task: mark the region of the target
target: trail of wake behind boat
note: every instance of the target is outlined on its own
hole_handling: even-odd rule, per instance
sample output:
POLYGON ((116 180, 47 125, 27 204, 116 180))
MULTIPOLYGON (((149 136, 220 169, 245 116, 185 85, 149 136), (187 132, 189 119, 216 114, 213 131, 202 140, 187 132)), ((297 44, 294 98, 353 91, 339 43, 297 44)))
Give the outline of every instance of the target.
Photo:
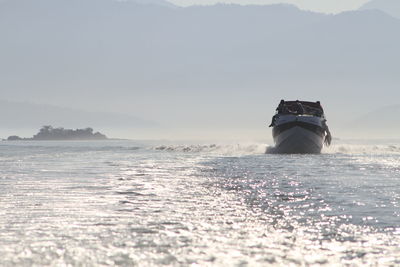
POLYGON ((3 189, 0 193, 3 207, 0 218, 0 253, 5 266, 32 265, 206 265, 286 266, 291 265, 346 265, 363 266, 366 262, 377 265, 399 265, 399 227, 398 217, 400 189, 399 153, 396 144, 368 145, 357 146, 340 143, 341 149, 332 146, 332 151, 316 155, 287 155, 265 154, 266 143, 217 144, 155 144, 145 145, 126 142, 105 150, 105 144, 67 144, 29 145, 7 146, 0 155, 0 178, 3 189), (128 149, 137 146, 141 149, 128 149))

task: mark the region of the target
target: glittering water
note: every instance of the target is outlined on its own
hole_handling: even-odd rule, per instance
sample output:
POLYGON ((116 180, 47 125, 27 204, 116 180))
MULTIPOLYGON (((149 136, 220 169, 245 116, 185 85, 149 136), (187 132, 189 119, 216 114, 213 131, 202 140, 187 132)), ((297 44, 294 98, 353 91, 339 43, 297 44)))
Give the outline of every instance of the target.
POLYGON ((0 266, 66 266, 120 265, 125 266, 193 265, 266 266, 310 265, 343 266, 400 266, 400 147, 397 143, 373 144, 337 144, 320 155, 276 155, 264 154, 266 145, 169 145, 114 141, 104 142, 4 142, 0 144, 0 266))

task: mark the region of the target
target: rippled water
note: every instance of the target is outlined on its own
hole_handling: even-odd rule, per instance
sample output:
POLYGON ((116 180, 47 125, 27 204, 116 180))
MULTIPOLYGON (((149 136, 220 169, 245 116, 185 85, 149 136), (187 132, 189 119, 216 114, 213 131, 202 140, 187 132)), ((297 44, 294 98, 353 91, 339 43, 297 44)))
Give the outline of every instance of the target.
POLYGON ((169 145, 115 141, 103 142, 1 142, 0 147, 0 266, 56 266, 131 265, 148 266, 168 265, 181 266, 196 265, 263 266, 267 265, 392 266, 400 265, 400 145, 392 142, 381 144, 352 144, 338 143, 320 155, 265 155, 266 145, 169 145))

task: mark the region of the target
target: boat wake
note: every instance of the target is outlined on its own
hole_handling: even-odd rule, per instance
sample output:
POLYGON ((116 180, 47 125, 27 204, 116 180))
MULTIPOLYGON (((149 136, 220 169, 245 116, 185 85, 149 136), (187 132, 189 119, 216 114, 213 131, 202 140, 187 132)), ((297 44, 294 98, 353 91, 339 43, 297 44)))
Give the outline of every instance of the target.
POLYGON ((330 154, 369 154, 373 155, 380 154, 400 154, 400 145, 394 145, 390 144, 384 145, 367 145, 341 144, 337 144, 323 149, 323 153, 330 154))
MULTIPOLYGON (((203 153, 215 155, 228 156, 254 155, 269 154, 280 154, 279 149, 272 145, 256 143, 248 143, 246 144, 208 144, 178 145, 161 145, 150 148, 151 150, 156 151, 176 153, 203 153)), ((321 152, 321 154, 333 154, 364 155, 368 154, 375 155, 383 155, 400 154, 400 145, 387 144, 383 145, 363 144, 333 144, 329 147, 324 147, 321 152)))
POLYGON ((207 144, 185 145, 162 145, 154 147, 151 149, 158 151, 174 152, 197 153, 208 153, 226 155, 240 155, 259 154, 264 154, 268 145, 264 144, 252 143, 254 144, 207 144))
MULTIPOLYGON (((341 144, 337 144, 329 147, 322 148, 321 154, 343 154, 354 155, 361 154, 365 155, 369 154, 373 155, 396 154, 400 154, 400 145, 359 145, 341 144)), ((267 146, 264 154, 281 154, 279 150, 274 146, 267 146)))

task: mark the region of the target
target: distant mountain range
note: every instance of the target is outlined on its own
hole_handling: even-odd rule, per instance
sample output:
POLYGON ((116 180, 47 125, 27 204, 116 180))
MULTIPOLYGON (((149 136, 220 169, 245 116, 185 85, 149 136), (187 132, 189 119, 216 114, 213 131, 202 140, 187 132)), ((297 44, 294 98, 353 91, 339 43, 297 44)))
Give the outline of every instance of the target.
POLYGON ((138 4, 151 5, 155 5, 169 7, 175 7, 175 5, 174 5, 168 1, 164 0, 126 0, 124 1, 133 2, 138 4))
POLYGON ((49 105, 43 105, 19 102, 0 101, 0 124, 2 128, 16 129, 21 128, 31 128, 35 129, 45 125, 51 125, 60 126, 68 128, 81 128, 92 127, 109 128, 113 127, 120 128, 152 128, 157 126, 155 122, 148 121, 127 115, 108 112, 89 112, 76 109, 65 108, 49 105))
POLYGON ((374 9, 381 10, 394 17, 400 18, 400 1, 398 0, 372 0, 361 7, 361 10, 374 9))
MULTIPOLYGON (((76 110, 108 110, 112 113, 122 113, 146 119, 150 118, 170 127, 186 127, 198 132, 204 129, 235 127, 242 128, 264 127, 265 121, 269 121, 276 106, 280 99, 321 100, 333 129, 345 119, 349 121, 371 110, 371 106, 384 106, 398 103, 400 98, 399 84, 400 40, 400 20, 378 10, 361 10, 332 15, 303 11, 291 5, 254 6, 222 5, 183 8, 172 6, 164 1, 156 1, 149 5, 132 1, 94 0, 6 0, 0 3, 0 65, 2 98, 67 107, 76 110)), ((92 124, 79 126, 61 125, 57 122, 47 122, 55 126, 74 127, 98 126, 92 124)))
POLYGON ((377 108, 357 118, 347 125, 346 124, 346 128, 354 133, 368 137, 379 136, 389 138, 399 138, 400 122, 400 105, 391 105, 386 107, 377 108))

